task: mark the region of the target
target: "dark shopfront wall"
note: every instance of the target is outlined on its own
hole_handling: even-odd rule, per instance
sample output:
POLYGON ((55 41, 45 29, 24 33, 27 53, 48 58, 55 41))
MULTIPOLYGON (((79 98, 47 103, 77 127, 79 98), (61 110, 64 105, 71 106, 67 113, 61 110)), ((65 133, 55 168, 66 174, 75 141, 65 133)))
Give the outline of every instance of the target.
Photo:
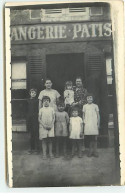
MULTIPOLYGON (((62 93, 63 92, 64 84, 65 80, 69 79, 74 80, 77 75, 81 75, 84 81, 84 84, 88 91, 95 94, 95 102, 99 105, 100 109, 101 117, 101 121, 100 138, 100 142, 103 137, 103 144, 107 146, 108 138, 108 97, 105 64, 105 55, 107 51, 109 52, 109 48, 111 48, 111 42, 103 41, 103 43, 98 41, 99 42, 80 42, 70 43, 36 44, 28 45, 30 44, 24 45, 13 45, 12 50, 13 58, 17 59, 21 57, 27 60, 27 90, 25 91, 28 96, 28 90, 32 87, 38 88, 38 92, 44 88, 44 81, 46 77, 51 77, 53 82, 53 87, 58 90, 62 93), (62 68, 64 63, 64 69, 62 68), (78 65, 79 69, 76 69, 78 65), (60 77, 62 73, 62 79, 60 77), (56 82, 59 81, 59 84, 56 82), (54 71, 53 66, 55 69, 54 71)), ((23 98, 27 98, 25 94, 23 98)))

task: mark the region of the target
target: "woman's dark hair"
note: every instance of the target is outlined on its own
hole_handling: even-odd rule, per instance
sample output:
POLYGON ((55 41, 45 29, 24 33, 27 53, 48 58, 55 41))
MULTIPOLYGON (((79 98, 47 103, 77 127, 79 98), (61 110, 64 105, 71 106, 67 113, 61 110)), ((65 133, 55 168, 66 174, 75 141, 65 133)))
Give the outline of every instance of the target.
POLYGON ((51 81, 51 82, 53 81, 49 78, 46 78, 45 81, 46 84, 46 81, 51 81))
POLYGON ((42 100, 42 104, 44 100, 49 100, 50 103, 51 100, 49 96, 43 96, 42 100))
POLYGON ((77 76, 76 79, 76 80, 79 79, 82 81, 82 77, 81 76, 77 76))

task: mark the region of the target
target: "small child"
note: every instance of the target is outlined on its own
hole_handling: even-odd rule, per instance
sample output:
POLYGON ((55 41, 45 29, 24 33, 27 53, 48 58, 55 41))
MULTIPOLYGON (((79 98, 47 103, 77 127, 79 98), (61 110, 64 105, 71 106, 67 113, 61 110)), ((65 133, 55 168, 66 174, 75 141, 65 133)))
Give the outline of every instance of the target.
POLYGON ((69 129, 70 135, 69 139, 70 138, 72 142, 72 158, 74 155, 75 151, 75 147, 77 144, 78 150, 78 157, 81 158, 82 158, 82 147, 83 131, 83 122, 82 118, 77 115, 79 115, 78 110, 79 109, 75 107, 73 108, 72 109, 72 117, 70 118, 70 122, 69 129))
POLYGON ((72 81, 68 81, 65 83, 65 87, 64 96, 65 101, 66 113, 67 111, 69 115, 71 107, 71 106, 74 102, 74 94, 72 81))
POLYGON ((99 133, 99 126, 100 122, 99 109, 97 105, 95 104, 93 104, 93 96, 92 94, 88 94, 87 97, 87 105, 86 103, 83 107, 83 114, 84 130, 84 134, 87 139, 88 137, 89 143, 89 150, 88 157, 91 157, 92 155, 96 157, 98 157, 97 148, 97 136, 99 133))
POLYGON ((42 140, 43 159, 46 159, 47 157, 47 147, 48 145, 49 153, 50 158, 54 158, 52 150, 52 139, 54 136, 54 125, 55 117, 55 113, 53 108, 49 106, 50 102, 50 97, 46 96, 43 96, 42 101, 43 106, 39 111, 39 139, 42 140))
POLYGON ((69 121, 69 117, 67 113, 67 112, 64 111, 65 107, 65 104, 63 102, 59 102, 57 106, 58 110, 55 115, 55 129, 56 145, 56 156, 58 159, 59 155, 59 146, 62 141, 63 149, 64 156, 68 155, 66 154, 67 152, 67 147, 68 131, 68 126, 67 128, 69 121))
POLYGON ((36 96, 37 94, 37 90, 35 89, 30 89, 29 93, 30 95, 30 99, 28 99, 28 107, 27 122, 27 127, 30 134, 30 148, 31 148, 29 152, 27 153, 30 154, 31 154, 36 151, 37 153, 39 150, 39 136, 38 121, 38 100, 36 96))

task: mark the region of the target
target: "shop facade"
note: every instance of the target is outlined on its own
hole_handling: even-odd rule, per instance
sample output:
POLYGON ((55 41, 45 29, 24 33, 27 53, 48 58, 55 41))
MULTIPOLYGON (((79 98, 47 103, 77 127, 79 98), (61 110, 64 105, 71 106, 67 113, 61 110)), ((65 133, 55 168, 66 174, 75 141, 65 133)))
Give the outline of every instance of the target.
POLYGON ((44 87, 44 82, 46 78, 51 78, 53 84, 53 88, 59 91, 62 96, 63 94, 65 81, 71 80, 75 83, 75 79, 78 75, 82 77, 85 88, 95 96, 95 103, 99 104, 101 121, 99 141, 105 146, 108 146, 109 138, 109 131, 108 127, 110 119, 114 115, 113 106, 113 70, 112 31, 110 13, 110 8, 106 5, 94 7, 93 5, 89 6, 71 7, 70 10, 66 5, 59 8, 44 8, 33 10, 20 10, 16 16, 16 10, 12 10, 11 13, 13 15, 11 23, 11 32, 12 76, 12 107, 13 131, 27 131, 26 122, 26 112, 28 93, 30 88, 35 88, 38 90, 38 94, 44 87))

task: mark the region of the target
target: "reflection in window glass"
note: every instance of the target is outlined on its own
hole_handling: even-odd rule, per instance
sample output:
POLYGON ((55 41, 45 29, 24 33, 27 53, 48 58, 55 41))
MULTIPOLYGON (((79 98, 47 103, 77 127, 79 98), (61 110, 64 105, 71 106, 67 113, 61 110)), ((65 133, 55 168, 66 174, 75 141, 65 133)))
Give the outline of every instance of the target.
POLYGON ((14 62, 16 63, 12 63, 12 89, 26 89, 26 62, 14 62))
POLYGON ((106 65, 107 79, 107 84, 112 84, 112 79, 113 81, 112 74, 112 59, 111 58, 107 58, 106 61, 106 65))

